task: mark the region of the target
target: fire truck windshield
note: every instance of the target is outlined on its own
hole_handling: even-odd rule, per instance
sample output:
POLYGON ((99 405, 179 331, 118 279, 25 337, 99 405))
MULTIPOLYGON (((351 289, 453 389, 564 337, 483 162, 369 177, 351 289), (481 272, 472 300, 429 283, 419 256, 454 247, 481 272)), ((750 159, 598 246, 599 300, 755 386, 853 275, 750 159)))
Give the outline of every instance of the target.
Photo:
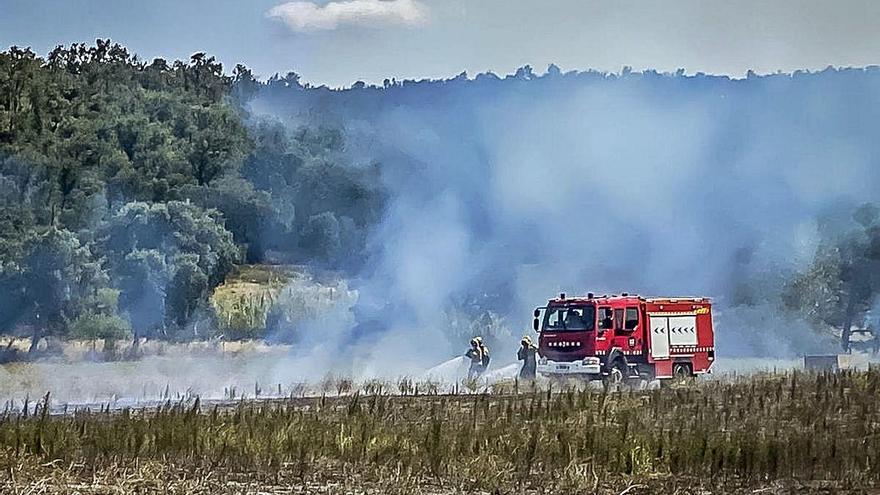
POLYGON ((586 306, 551 306, 546 309, 543 325, 543 330, 548 331, 585 331, 593 330, 595 325, 595 307, 591 305, 586 306))

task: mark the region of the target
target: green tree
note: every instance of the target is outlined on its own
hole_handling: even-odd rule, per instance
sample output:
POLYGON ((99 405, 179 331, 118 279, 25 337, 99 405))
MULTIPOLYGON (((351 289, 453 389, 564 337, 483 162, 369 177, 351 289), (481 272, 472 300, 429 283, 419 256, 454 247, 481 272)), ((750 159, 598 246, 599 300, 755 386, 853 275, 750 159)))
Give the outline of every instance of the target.
POLYGON ((65 335, 67 323, 88 311, 103 311, 102 303, 107 301, 100 289, 108 287, 109 278, 100 261, 93 256, 89 245, 82 245, 75 235, 69 231, 51 228, 43 234, 32 233, 22 246, 24 251, 17 275, 22 300, 28 302, 23 317, 32 330, 32 349, 43 335, 65 335))
POLYGON ((173 261, 174 273, 166 292, 166 323, 177 329, 184 327, 189 323, 206 300, 209 288, 209 277, 201 268, 198 263, 198 256, 188 253, 177 256, 173 261))
POLYGON ((784 302, 788 308, 802 313, 818 326, 838 328, 841 348, 845 353, 851 350, 851 330, 854 325, 864 323, 867 313, 880 293, 880 227, 878 209, 872 205, 864 205, 854 213, 851 228, 842 231, 835 227, 842 222, 831 222, 834 227, 825 229, 826 236, 813 261, 806 271, 795 277, 788 286, 784 295, 784 302))
POLYGON ((273 206, 271 195, 267 191, 257 191, 251 183, 238 177, 226 177, 216 181, 209 186, 196 186, 183 189, 181 194, 204 208, 217 210, 223 215, 224 225, 233 235, 235 242, 245 248, 245 261, 249 263, 261 263, 265 257, 264 236, 272 232, 276 232, 286 228, 278 223, 278 213, 273 206))
POLYGON ((165 330, 157 325, 184 326, 195 313, 195 309, 204 305, 210 290, 219 285, 240 257, 232 235, 223 225, 223 217, 215 210, 207 210, 188 202, 172 201, 167 203, 153 204, 138 202, 127 204, 111 218, 101 232, 101 245, 108 258, 111 273, 120 275, 113 280, 121 291, 120 310, 130 315, 133 327, 138 335, 165 330))

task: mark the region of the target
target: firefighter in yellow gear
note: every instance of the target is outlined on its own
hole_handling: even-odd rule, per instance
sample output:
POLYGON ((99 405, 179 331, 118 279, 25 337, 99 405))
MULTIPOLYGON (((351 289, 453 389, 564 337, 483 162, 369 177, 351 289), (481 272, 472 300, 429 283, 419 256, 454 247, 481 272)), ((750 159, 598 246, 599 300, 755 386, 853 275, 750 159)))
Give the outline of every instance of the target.
POLYGON ((525 380, 534 380, 536 376, 537 354, 537 348, 534 346, 530 337, 527 335, 521 339, 521 346, 517 353, 518 360, 523 361, 523 365, 519 374, 519 378, 525 380))
POLYGON ((468 378, 471 379, 477 378, 485 372, 488 366, 490 360, 488 347, 482 342, 482 338, 478 336, 473 338, 470 342, 471 348, 465 353, 465 357, 470 360, 470 364, 468 374, 468 378))

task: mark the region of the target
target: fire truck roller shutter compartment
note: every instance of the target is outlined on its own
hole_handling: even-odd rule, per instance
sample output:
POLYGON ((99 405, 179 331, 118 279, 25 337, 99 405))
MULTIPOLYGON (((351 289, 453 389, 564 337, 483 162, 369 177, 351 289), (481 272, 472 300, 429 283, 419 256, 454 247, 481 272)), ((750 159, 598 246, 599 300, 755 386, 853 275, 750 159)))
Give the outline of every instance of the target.
POLYGON ((696 319, 696 315, 687 315, 683 316, 669 316, 669 342, 670 346, 687 346, 691 347, 697 345, 696 319))
POLYGON ((669 318, 665 316, 653 316, 649 315, 649 322, 651 345, 651 358, 656 359, 669 359, 669 318))

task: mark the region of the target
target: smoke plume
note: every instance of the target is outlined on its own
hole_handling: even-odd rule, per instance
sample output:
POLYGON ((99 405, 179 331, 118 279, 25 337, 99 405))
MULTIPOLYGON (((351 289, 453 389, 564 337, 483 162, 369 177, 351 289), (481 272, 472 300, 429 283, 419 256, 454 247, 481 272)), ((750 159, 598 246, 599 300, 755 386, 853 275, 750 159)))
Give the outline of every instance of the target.
POLYGON ((324 88, 265 86, 251 107, 255 113, 276 116, 291 125, 333 125, 343 127, 351 160, 365 164, 379 161, 391 200, 381 224, 369 235, 370 261, 359 277, 358 320, 382 321, 364 341, 362 325, 354 324, 348 334, 360 357, 371 356, 375 362, 440 361, 461 350, 465 337, 449 338, 450 308, 463 299, 479 300, 503 318, 510 335, 496 342, 506 354, 530 326, 531 310, 560 291, 710 296, 716 301, 719 355, 784 356, 821 349, 822 339, 778 309, 779 290, 787 275, 810 261, 816 244, 815 217, 827 209, 863 203, 874 195, 880 180, 876 162, 880 146, 874 136, 880 111, 877 70, 841 70, 737 79, 699 75, 562 73, 552 65, 547 74, 538 77, 527 67, 503 80, 490 74, 440 81, 386 83, 385 88, 361 87, 333 93, 324 88))

